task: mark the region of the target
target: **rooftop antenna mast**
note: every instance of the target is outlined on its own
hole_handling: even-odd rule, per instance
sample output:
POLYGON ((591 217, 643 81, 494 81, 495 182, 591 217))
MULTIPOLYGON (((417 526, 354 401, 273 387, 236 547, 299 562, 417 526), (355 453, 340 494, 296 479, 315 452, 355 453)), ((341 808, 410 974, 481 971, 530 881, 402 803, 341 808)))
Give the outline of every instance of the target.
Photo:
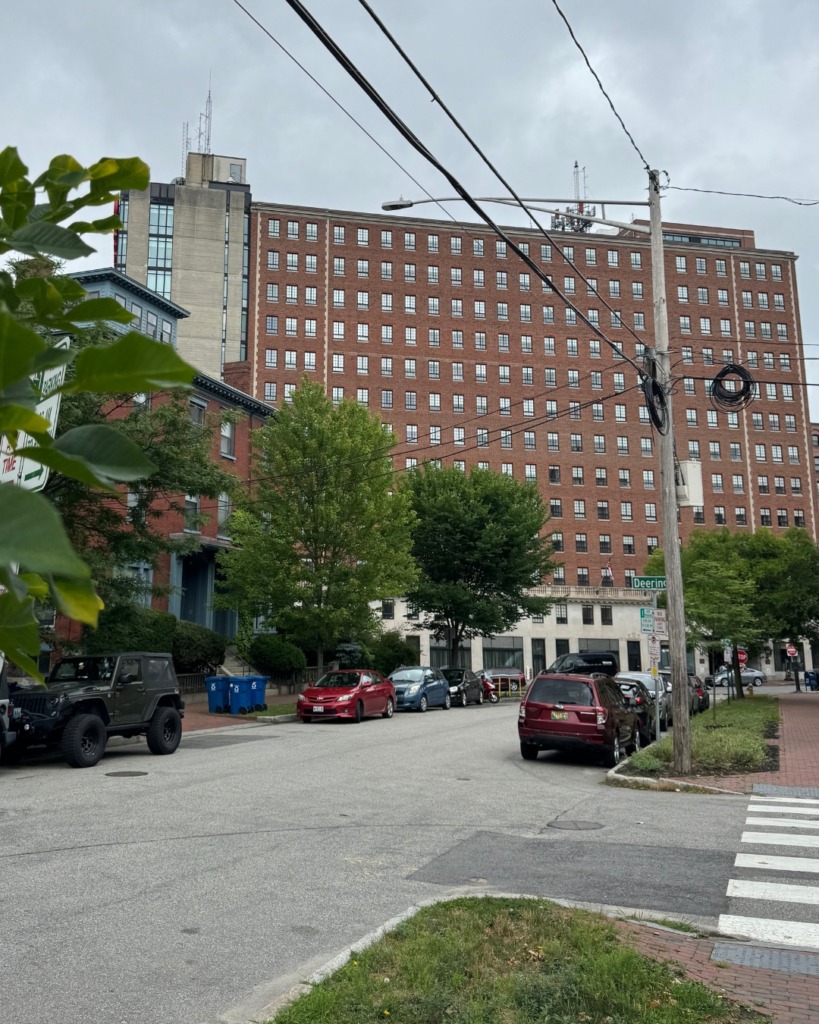
POLYGON ((197 135, 197 146, 200 153, 211 154, 212 99, 211 92, 211 80, 209 75, 209 87, 205 110, 199 116, 197 135))
POLYGON ((596 217, 596 208, 586 202, 585 188, 586 169, 583 167, 584 195, 581 197, 580 178, 580 167, 576 160, 573 169, 573 193, 574 203, 561 212, 552 216, 552 230, 586 233, 592 230, 592 222, 585 217, 596 217))

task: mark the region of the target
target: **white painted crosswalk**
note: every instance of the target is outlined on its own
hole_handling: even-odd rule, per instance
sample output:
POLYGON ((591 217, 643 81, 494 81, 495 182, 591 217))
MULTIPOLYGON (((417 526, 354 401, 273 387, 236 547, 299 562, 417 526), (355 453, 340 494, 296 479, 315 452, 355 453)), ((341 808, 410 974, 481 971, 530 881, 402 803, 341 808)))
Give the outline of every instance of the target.
POLYGON ((812 883, 810 876, 819 875, 819 798, 754 795, 750 799, 745 826, 749 829, 741 834, 742 852, 737 854, 734 864, 736 877, 729 880, 726 894, 731 912, 719 916, 719 926, 722 933, 747 937, 768 943, 819 951, 819 885, 812 883), (769 851, 782 847, 793 849, 793 855, 785 856, 769 851), (796 874, 806 875, 804 879, 794 878, 796 874))

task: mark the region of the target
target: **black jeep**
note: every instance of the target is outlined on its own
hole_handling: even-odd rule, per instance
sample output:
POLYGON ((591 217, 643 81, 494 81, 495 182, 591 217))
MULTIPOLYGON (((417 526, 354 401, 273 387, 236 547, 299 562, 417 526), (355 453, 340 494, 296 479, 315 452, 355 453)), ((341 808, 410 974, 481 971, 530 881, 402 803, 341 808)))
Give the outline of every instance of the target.
POLYGON ((19 716, 17 740, 4 750, 4 763, 17 762, 31 747, 42 746, 60 750, 65 761, 73 767, 91 767, 101 760, 109 736, 132 737, 143 733, 153 754, 172 754, 179 745, 184 707, 170 654, 129 652, 106 655, 65 657, 56 663, 43 688, 30 690, 20 689, 12 694, 15 715, 19 716))

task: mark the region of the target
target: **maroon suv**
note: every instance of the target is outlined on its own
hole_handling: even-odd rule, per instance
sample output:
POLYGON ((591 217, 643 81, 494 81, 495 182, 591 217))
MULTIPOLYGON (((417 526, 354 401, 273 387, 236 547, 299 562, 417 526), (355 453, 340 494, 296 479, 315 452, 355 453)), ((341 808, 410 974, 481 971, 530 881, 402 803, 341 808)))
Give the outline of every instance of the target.
POLYGON ((561 750, 586 749, 598 751, 607 767, 617 766, 623 750, 630 753, 640 748, 639 726, 635 711, 630 707, 614 680, 605 676, 593 678, 578 675, 540 674, 534 680, 520 706, 518 724, 521 752, 523 759, 535 760, 540 750, 561 750))

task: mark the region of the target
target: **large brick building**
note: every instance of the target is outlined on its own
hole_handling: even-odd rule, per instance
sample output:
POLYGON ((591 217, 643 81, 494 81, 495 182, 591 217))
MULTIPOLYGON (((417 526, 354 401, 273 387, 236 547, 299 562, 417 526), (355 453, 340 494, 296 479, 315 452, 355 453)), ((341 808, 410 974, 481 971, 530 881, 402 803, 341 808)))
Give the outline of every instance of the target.
MULTIPOLYGON (((639 629, 640 596, 629 585, 662 537, 656 440, 632 364, 653 341, 653 300, 648 237, 634 229, 610 233, 556 233, 550 242, 535 229, 509 228, 510 235, 618 350, 603 341, 483 225, 302 207, 249 200, 247 360, 221 361, 224 378, 273 406, 285 401, 305 374, 322 382, 334 400, 355 399, 389 424, 397 439, 395 466, 410 467, 435 459, 446 465, 483 466, 537 482, 551 510, 550 533, 564 565, 551 582, 559 603, 553 618, 523 628, 523 663, 533 668, 569 647, 620 644, 622 660, 634 667, 645 660, 639 629)), ((672 363, 677 384, 673 397, 677 458, 702 466, 703 502, 680 509, 680 532, 684 539, 695 525, 741 528, 803 526, 816 536, 816 507, 794 253, 757 248, 752 231, 665 223, 664 236, 672 363), (714 407, 707 389, 724 363, 739 363, 753 374, 757 396, 745 410, 723 411, 714 407)), ((493 653, 486 644, 472 655, 474 665, 493 653)))

